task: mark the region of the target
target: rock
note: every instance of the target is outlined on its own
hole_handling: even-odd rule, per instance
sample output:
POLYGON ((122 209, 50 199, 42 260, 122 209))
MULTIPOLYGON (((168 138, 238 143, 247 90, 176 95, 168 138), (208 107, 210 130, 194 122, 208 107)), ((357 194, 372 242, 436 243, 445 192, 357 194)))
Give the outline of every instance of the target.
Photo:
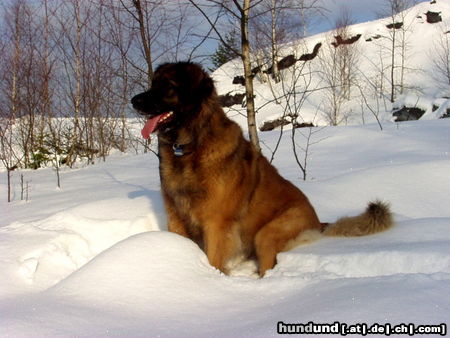
MULTIPOLYGON (((282 126, 290 124, 291 122, 285 118, 280 117, 278 119, 270 121, 265 121, 261 127, 260 126, 260 131, 269 131, 282 126)), ((294 124, 294 128, 314 127, 314 124, 308 122, 304 122, 300 123, 299 122, 295 122, 294 124)))
POLYGON ((336 42, 333 42, 331 43, 335 48, 341 45, 347 45, 352 44, 359 40, 361 36, 361 34, 357 34, 357 35, 347 39, 343 39, 340 35, 335 36, 336 42))
POLYGON ((261 130, 259 131, 269 131, 281 126, 283 126, 289 124, 290 122, 283 118, 278 118, 278 119, 270 121, 265 121, 259 129, 261 130))
POLYGON ((218 96, 222 107, 230 107, 236 104, 240 104, 242 105, 243 100, 245 97, 245 93, 238 93, 234 95, 231 95, 230 93, 226 93, 228 94, 218 96))
POLYGON ((297 60, 293 54, 292 54, 282 58, 278 63, 277 62, 278 70, 282 70, 290 67, 295 64, 297 60))
POLYGON ((244 76, 237 76, 235 77, 234 78, 232 84, 238 84, 245 85, 245 80, 244 76))
POLYGON ((440 12, 434 12, 428 11, 428 12, 424 14, 427 16, 427 22, 432 24, 435 23, 442 22, 442 18, 440 14, 440 12))
POLYGON ((414 120, 418 120, 425 112, 425 111, 419 108, 415 107, 405 107, 405 106, 393 112, 393 116, 396 117, 395 121, 398 122, 414 120))
POLYGON ((301 61, 305 61, 303 62, 309 61, 313 59, 317 56, 318 52, 322 45, 322 43, 317 43, 314 48, 312 53, 307 53, 302 55, 298 60, 301 61))
POLYGON ((399 29, 403 27, 403 22, 397 22, 393 23, 387 25, 385 26, 389 29, 399 29))
POLYGON ((297 121, 294 125, 294 128, 303 128, 314 127, 316 126, 312 123, 308 122, 299 123, 297 121))

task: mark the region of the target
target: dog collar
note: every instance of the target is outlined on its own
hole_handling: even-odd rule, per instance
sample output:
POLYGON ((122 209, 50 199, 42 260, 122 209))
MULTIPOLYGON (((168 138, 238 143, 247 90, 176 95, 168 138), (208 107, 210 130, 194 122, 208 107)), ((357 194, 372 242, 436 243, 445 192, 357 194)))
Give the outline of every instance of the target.
POLYGON ((175 142, 172 146, 173 152, 176 157, 179 157, 192 153, 192 151, 189 151, 186 147, 190 145, 188 144, 184 144, 184 145, 176 143, 175 142))

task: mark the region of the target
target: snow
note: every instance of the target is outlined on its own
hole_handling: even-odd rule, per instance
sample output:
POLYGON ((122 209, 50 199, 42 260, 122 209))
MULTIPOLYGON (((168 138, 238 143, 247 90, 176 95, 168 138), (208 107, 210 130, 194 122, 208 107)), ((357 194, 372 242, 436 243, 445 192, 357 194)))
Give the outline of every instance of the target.
MULTIPOLYGON (((56 190, 55 173, 50 169, 22 172, 31 183, 30 201, 19 201, 18 172, 13 172, 14 200, 11 204, 1 201, 2 218, 0 228, 0 266, 2 285, 0 289, 0 325, 2 336, 20 337, 73 336, 276 336, 277 322, 292 323, 379 323, 450 324, 450 211, 448 204, 450 189, 450 119, 383 124, 383 131, 376 125, 317 128, 319 142, 313 145, 308 160, 309 181, 302 181, 292 155, 289 132, 285 132, 274 162, 282 174, 301 188, 314 204, 322 221, 332 221, 341 216, 360 213, 370 199, 381 198, 390 203, 397 223, 393 229, 380 234, 359 238, 328 238, 278 254, 278 264, 261 279, 255 278, 252 264, 239 266, 234 276, 225 276, 210 266, 204 253, 191 241, 166 231, 164 210, 159 190, 158 162, 154 154, 134 156, 114 156, 95 166, 62 171, 62 190, 56 190)), ((262 133, 262 139, 268 147, 274 147, 279 131, 262 133)), ((1 175, 1 196, 5 195, 5 175, 1 175)), ((303 142, 302 136, 297 134, 299 144, 303 142)))
MULTIPOLYGON (((12 171, 13 203, 6 203, 6 172, 0 172, 0 333, 1 337, 86 337, 119 336, 268 337, 277 335, 277 323, 363 323, 433 325, 450 324, 450 161, 450 119, 437 119, 450 107, 450 103, 432 85, 421 93, 411 92, 399 98, 395 105, 410 104, 423 108, 426 112, 420 121, 393 123, 389 107, 380 112, 382 131, 367 110, 356 110, 346 126, 313 128, 307 159, 307 180, 303 181, 292 151, 291 129, 286 125, 273 163, 282 175, 302 189, 315 207, 322 222, 334 222, 338 217, 360 214, 370 200, 379 198, 391 204, 396 224, 392 229, 380 234, 358 238, 328 238, 278 254, 278 264, 261 279, 255 278, 255 264, 246 261, 235 267, 231 276, 225 276, 210 266, 204 252, 191 241, 167 231, 165 213, 159 187, 158 160, 154 154, 134 155, 116 154, 93 166, 60 170, 62 189, 56 189, 56 173, 51 169, 12 171), (20 174, 30 186, 28 201, 20 201, 20 174), (434 103, 440 108, 432 112, 434 103)), ((434 34, 443 27, 426 24, 417 19, 413 35, 422 37, 411 42, 413 63, 431 67, 426 50, 431 50, 434 34)), ((286 102, 265 104, 273 96, 272 90, 281 94, 283 88, 256 82, 256 101, 259 106, 258 123, 279 117, 286 102)), ((243 88, 231 83, 233 77, 241 74, 242 66, 237 62, 225 65, 213 74, 219 93, 242 92, 243 88)), ((301 109, 303 121, 324 125, 322 98, 315 94, 308 97, 301 109)), ((376 45, 365 42, 365 38, 385 32, 383 22, 379 20, 353 26, 351 32, 364 34, 358 43, 364 44, 366 56, 376 52, 376 45)), ((421 3, 409 15, 413 17, 430 9, 442 12, 444 22, 450 22, 450 3, 438 0, 438 4, 421 3)), ((326 36, 318 34, 297 45, 291 44, 282 54, 288 56, 295 47, 297 55, 311 50, 317 42, 324 41, 326 36)), ((265 155, 270 157, 282 130, 259 133, 265 155)), ((296 129, 296 142, 301 161, 310 129, 296 129)), ((235 105, 227 113, 245 128, 244 109, 235 105)), ((430 68, 415 74, 411 81, 420 84, 430 84, 430 68)))

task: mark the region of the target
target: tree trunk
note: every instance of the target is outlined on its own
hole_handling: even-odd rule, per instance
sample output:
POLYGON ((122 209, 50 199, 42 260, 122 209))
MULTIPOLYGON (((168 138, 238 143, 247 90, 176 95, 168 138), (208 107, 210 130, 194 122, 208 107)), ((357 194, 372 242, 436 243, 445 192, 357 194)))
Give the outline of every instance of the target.
POLYGON ((391 59, 391 75, 390 73, 391 81, 391 94, 390 101, 393 103, 395 100, 395 62, 396 42, 396 30, 397 29, 393 28, 392 42, 391 59))
POLYGON ((273 78, 275 82, 276 83, 280 82, 280 73, 278 67, 278 56, 276 36, 276 0, 272 0, 271 11, 271 39, 272 61, 272 70, 273 78))
POLYGON ((244 4, 241 17, 241 43, 242 53, 241 57, 244 68, 244 76, 245 78, 247 118, 248 127, 250 140, 257 150, 261 152, 256 124, 256 116, 254 100, 253 78, 251 72, 250 47, 249 43, 248 22, 249 14, 250 0, 244 0, 244 4))
POLYGON ((7 170, 7 197, 8 203, 11 202, 11 170, 10 168, 6 168, 7 170))
POLYGON ((142 8, 140 0, 133 0, 133 4, 136 9, 138 16, 138 21, 140 34, 145 56, 145 60, 147 64, 147 79, 148 87, 150 88, 153 76, 152 58, 151 51, 148 41, 145 26, 145 22, 142 8))

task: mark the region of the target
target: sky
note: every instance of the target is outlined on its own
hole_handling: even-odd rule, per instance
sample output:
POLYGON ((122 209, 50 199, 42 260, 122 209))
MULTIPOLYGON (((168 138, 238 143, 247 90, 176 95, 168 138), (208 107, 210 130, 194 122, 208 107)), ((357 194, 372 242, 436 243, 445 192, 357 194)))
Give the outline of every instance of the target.
MULTIPOLYGON (((380 13, 388 0, 322 0, 323 7, 328 12, 324 14, 327 16, 315 24, 310 31, 311 34, 319 33, 333 29, 334 23, 341 13, 342 8, 346 8, 350 10, 351 18, 357 23, 359 23, 374 20, 378 17, 377 13, 380 13)), ((427 0, 422 0, 416 3, 429 1, 427 0)))

